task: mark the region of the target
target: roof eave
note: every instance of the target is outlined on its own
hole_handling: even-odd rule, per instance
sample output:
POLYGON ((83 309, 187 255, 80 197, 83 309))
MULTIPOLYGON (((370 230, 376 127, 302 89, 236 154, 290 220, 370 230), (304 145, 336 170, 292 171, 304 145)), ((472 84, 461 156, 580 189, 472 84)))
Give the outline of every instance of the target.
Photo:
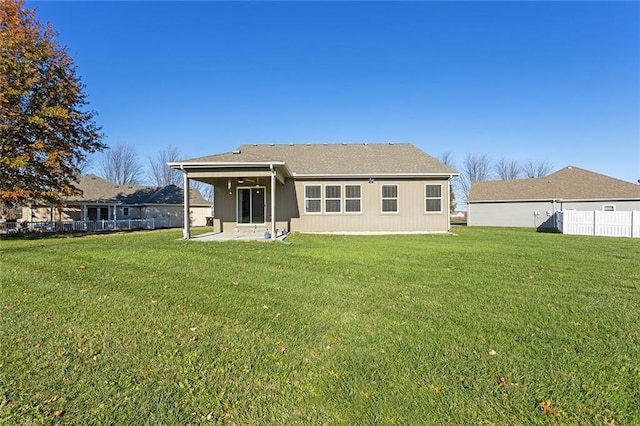
POLYGON ((195 169, 220 168, 240 168, 253 167, 268 168, 277 167, 282 168, 287 176, 292 176, 293 174, 286 163, 282 161, 243 162, 208 162, 169 162, 167 163, 170 168, 178 170, 195 169))
POLYGON ((348 178, 422 178, 427 177, 431 178, 436 177, 446 178, 448 179, 460 175, 457 173, 377 173, 355 173, 329 174, 307 173, 293 173, 293 178, 308 178, 325 179, 348 178))
POLYGON ((263 162, 168 162, 169 167, 174 169, 195 168, 220 167, 259 167, 282 166, 286 166, 285 162, 281 161, 265 161, 263 162))
POLYGON ((525 199, 487 199, 471 200, 467 200, 468 203, 495 203, 518 202, 590 202, 624 201, 640 201, 640 198, 611 197, 603 198, 573 198, 551 197, 545 197, 547 198, 525 199))

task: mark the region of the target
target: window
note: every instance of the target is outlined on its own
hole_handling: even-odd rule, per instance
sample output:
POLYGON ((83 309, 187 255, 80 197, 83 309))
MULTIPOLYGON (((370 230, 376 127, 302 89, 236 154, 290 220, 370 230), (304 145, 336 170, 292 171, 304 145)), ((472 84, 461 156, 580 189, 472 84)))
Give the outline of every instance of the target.
POLYGON ((322 193, 320 185, 306 185, 305 188, 305 213, 321 213, 322 193))
POLYGON ((123 210, 123 215, 125 216, 129 216, 129 209, 128 207, 124 207, 123 210))
POLYGON ((605 211, 615 211, 615 205, 603 205, 602 210, 605 211))
POLYGON ((384 213, 398 213, 398 185, 381 185, 382 211, 384 213))
POLYGON ((425 187, 426 212, 442 212, 442 184, 426 184, 425 187))
POLYGON ((341 185, 325 185, 325 213, 341 213, 341 185))
POLYGON ((345 185, 345 213, 361 213, 361 185, 345 185))

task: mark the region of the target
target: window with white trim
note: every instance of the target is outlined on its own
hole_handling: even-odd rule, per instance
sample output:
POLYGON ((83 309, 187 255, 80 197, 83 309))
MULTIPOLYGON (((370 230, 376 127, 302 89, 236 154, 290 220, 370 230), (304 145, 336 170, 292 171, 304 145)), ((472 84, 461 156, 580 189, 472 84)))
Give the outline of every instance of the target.
POLYGON ((611 211, 611 212, 615 211, 615 205, 603 205, 602 208, 603 211, 611 211))
POLYGON ((381 185, 381 198, 382 204, 381 208, 383 213, 398 213, 398 185, 392 184, 394 185, 381 185))
POLYGON ((361 185, 345 185, 345 213, 361 213, 361 185))
POLYGON ((430 213, 442 213, 442 184, 425 184, 425 212, 430 213))
POLYGON ((341 185, 325 185, 325 213, 341 213, 341 185))
POLYGON ((322 201, 322 190, 321 185, 305 185, 305 213, 321 213, 322 201))
POLYGON ((129 209, 128 207, 124 207, 123 210, 123 216, 129 216, 129 209))

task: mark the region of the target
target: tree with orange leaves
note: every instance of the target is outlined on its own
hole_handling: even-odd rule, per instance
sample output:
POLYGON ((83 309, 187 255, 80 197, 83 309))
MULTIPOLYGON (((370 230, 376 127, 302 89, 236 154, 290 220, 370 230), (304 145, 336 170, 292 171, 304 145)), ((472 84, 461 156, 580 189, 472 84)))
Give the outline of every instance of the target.
POLYGON ((80 166, 88 154, 105 149, 100 128, 94 121, 95 112, 86 110, 87 103, 84 87, 76 73, 76 68, 65 47, 57 43, 55 33, 50 24, 44 26, 35 18, 35 10, 24 9, 24 0, 0 0, 0 204, 13 205, 37 201, 55 203, 64 197, 80 193, 76 186, 80 166))

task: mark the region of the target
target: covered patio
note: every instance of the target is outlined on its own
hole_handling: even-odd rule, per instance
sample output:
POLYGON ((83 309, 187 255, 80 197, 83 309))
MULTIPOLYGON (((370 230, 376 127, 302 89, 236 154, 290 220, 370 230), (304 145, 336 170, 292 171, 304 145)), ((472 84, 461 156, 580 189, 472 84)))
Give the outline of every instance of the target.
MULTIPOLYGON (((181 162, 169 163, 170 167, 182 172, 184 181, 185 195, 189 192, 191 181, 195 180, 210 184, 214 187, 214 228, 216 232, 199 236, 193 238, 201 241, 242 240, 264 240, 266 231, 270 240, 275 240, 277 236, 288 225, 276 223, 278 187, 285 185, 286 178, 293 176, 283 161, 235 161, 237 156, 236 152, 225 155, 229 158, 216 158, 217 161, 211 161, 207 158, 197 159, 181 162)), ((192 239, 189 221, 184 220, 183 239, 192 239)), ((184 197, 184 217, 189 217, 187 213, 190 207, 188 198, 184 197)))

